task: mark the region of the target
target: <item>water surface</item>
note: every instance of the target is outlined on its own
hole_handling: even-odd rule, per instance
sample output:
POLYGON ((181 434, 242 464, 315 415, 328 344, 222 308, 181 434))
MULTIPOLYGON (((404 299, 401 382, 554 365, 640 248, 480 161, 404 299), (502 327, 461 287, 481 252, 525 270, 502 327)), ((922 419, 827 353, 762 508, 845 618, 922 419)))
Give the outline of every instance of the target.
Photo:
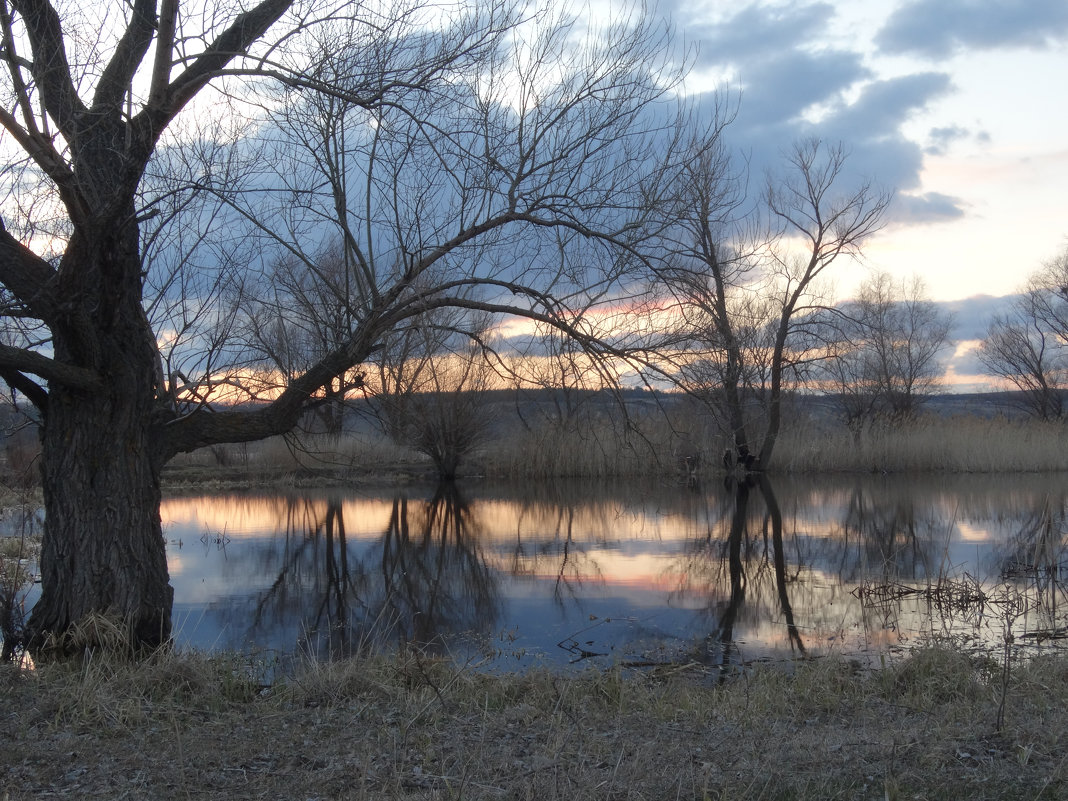
POLYGON ((1017 644, 1032 649, 1058 647, 1068 631, 1065 521, 1068 481, 1062 476, 882 477, 863 476, 688 487, 659 482, 501 484, 481 481, 438 486, 187 496, 166 499, 161 510, 175 595, 175 629, 180 645, 289 655, 306 651, 325 657, 408 644, 493 667, 695 661, 730 667, 754 660, 838 652, 867 654, 943 636, 996 648, 1010 630, 1017 644))

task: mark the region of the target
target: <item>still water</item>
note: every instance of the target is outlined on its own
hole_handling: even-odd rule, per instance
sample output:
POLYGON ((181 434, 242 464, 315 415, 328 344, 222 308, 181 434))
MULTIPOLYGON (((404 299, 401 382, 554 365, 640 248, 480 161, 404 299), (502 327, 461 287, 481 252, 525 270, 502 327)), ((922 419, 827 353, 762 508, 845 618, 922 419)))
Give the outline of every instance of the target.
POLYGON ((307 651, 324 657, 407 643, 490 667, 695 661, 731 668, 751 661, 830 652, 871 655, 941 635, 995 648, 1010 630, 1018 646, 1034 650, 1064 646, 1068 632, 1068 533, 1068 476, 876 477, 863 476, 691 487, 649 482, 500 484, 480 481, 439 486, 187 496, 165 499, 162 514, 175 599, 175 628, 179 645, 285 655, 307 651))

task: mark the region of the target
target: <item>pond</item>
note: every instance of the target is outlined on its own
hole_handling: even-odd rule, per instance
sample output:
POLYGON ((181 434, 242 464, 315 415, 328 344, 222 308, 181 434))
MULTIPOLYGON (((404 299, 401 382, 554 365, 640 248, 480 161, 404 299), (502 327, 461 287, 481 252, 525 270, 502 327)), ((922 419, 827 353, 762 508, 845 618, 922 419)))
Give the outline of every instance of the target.
POLYGON ((945 635, 979 647, 998 648, 1009 631, 1018 647, 1036 650, 1063 646, 1068 629, 1067 477, 1065 476, 827 477, 685 487, 663 482, 464 483, 399 488, 216 494, 167 498, 161 510, 175 595, 175 631, 179 645, 283 655, 308 652, 324 658, 407 643, 494 670, 548 663, 556 666, 701 662, 728 671, 753 661, 836 652, 864 657, 945 635))

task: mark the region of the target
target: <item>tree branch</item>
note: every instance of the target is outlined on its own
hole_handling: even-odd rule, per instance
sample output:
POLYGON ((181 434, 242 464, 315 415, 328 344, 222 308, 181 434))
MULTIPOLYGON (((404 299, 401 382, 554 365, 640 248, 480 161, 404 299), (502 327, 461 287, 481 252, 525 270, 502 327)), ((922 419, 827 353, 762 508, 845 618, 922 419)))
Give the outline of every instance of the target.
POLYGON ((57 186, 64 202, 70 207, 72 203, 77 203, 74 177, 73 173, 55 149, 50 138, 34 130, 30 130, 22 126, 14 116, 7 109, 0 108, 0 124, 12 137, 17 143, 57 186))
POLYGON ((165 460, 177 453, 191 451, 210 444, 254 441, 286 432, 296 424, 315 393, 343 371, 366 360, 377 349, 377 340, 383 330, 380 319, 365 323, 360 331, 345 344, 329 353, 317 363, 291 382, 277 398, 261 408, 250 410, 214 410, 209 407, 202 407, 188 416, 167 421, 163 430, 163 451, 165 460))
POLYGON ((4 380, 11 388, 22 393, 43 415, 47 413, 48 393, 44 388, 18 370, 0 367, 0 379, 4 380))
POLYGON ((160 73, 163 56, 157 52, 155 63, 156 73, 153 77, 154 89, 159 90, 153 100, 131 122, 144 146, 151 149, 166 126, 197 93, 229 63, 246 52, 291 6, 294 0, 263 0, 260 4, 237 17, 230 26, 217 37, 195 61, 164 89, 160 88, 162 84, 160 73))
POLYGON ((35 374, 49 381, 55 381, 73 388, 89 390, 96 390, 103 387, 103 382, 100 376, 93 371, 59 362, 33 351, 0 344, 0 369, 11 369, 35 374))
POLYGON ((120 106, 126 94, 130 89, 134 76, 152 41, 156 25, 154 0, 135 0, 131 5, 131 19, 101 77, 97 86, 93 101, 93 108, 116 108, 120 106))
POLYGON ((162 0, 160 10, 156 41, 156 45, 149 96, 149 105, 157 105, 163 102, 166 90, 169 85, 170 73, 172 66, 172 51, 174 47, 177 23, 178 0, 162 0))
POLYGON ((0 218, 0 281, 29 311, 36 318, 52 325, 58 320, 59 312, 53 293, 53 289, 56 272, 50 265, 14 238, 7 230, 0 218))
POLYGON ((41 94, 45 109, 55 122, 68 141, 74 141, 77 116, 87 110, 78 96, 71 77, 71 71, 66 52, 60 17, 48 0, 12 0, 12 5, 22 17, 25 24, 33 55, 32 71, 41 94))

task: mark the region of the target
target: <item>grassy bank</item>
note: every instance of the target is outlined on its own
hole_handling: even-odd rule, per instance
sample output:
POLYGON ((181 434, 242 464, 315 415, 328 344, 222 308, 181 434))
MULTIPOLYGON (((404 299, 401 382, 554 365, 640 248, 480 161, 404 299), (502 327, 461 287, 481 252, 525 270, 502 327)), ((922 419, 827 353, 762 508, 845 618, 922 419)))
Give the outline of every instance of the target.
MULTIPOLYGON (((773 473, 938 471, 960 473, 1039 472, 1068 471, 1068 425, 998 418, 932 416, 897 425, 873 425, 856 432, 834 422, 796 419, 785 426, 774 455, 773 473)), ((721 457, 726 444, 724 437, 695 418, 651 416, 624 422, 607 418, 574 430, 543 425, 529 430, 507 431, 489 442, 463 465, 462 474, 519 478, 641 476, 680 476, 682 455, 697 453, 700 457, 699 476, 710 479, 722 477, 721 457)), ((287 438, 236 446, 223 446, 179 457, 170 470, 170 476, 197 482, 206 474, 248 480, 267 478, 298 481, 325 474, 365 477, 429 475, 433 469, 428 459, 381 436, 360 436, 287 438)))
POLYGON ((936 471, 962 473, 1029 472, 1068 471, 1068 427, 1063 423, 997 418, 927 416, 908 423, 870 426, 856 433, 840 425, 799 425, 785 430, 776 451, 776 469, 789 472, 845 471, 856 472, 887 472, 936 471))
POLYGON ((0 669, 4 725, 0 733, 0 794, 11 800, 46 797, 112 798, 549 799, 1020 799, 1063 798, 1068 791, 1068 657, 1045 657, 1014 666, 1006 684, 996 662, 937 646, 920 650, 870 675, 844 659, 801 662, 791 674, 771 666, 718 687, 696 667, 679 666, 661 673, 629 674, 612 671, 568 677, 538 672, 520 676, 490 676, 411 655, 308 666, 292 678, 266 687, 257 670, 231 657, 163 656, 139 665, 94 658, 20 673, 8 665, 0 669), (1004 724, 998 732, 997 711, 1003 693, 1008 693, 1004 724))

